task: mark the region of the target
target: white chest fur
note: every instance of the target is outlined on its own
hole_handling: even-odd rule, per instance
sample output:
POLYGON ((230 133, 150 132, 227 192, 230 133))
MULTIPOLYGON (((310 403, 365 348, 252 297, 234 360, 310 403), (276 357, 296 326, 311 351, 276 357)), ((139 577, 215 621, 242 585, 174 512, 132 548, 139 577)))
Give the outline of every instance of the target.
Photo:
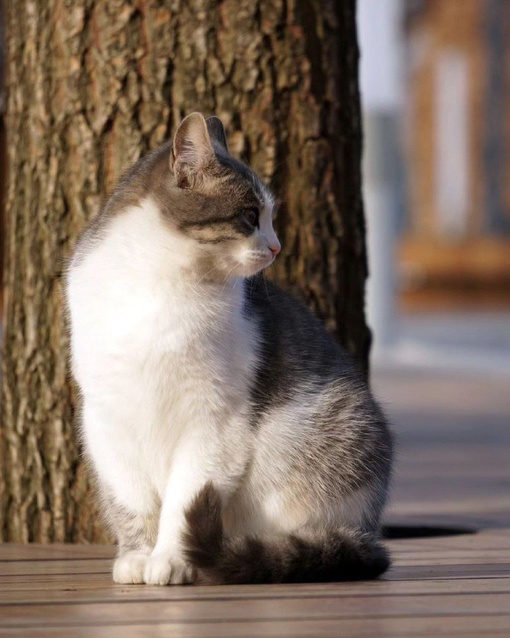
MULTIPOLYGON (((114 220, 104 238, 69 270, 68 297, 71 316, 73 371, 84 398, 83 434, 86 446, 100 472, 111 475, 112 455, 117 455, 121 464, 130 464, 132 481, 150 481, 155 492, 162 492, 172 460, 179 446, 193 430, 200 430, 202 441, 209 436, 221 445, 218 432, 228 436, 230 426, 236 439, 236 422, 248 419, 250 386, 254 372, 256 357, 253 327, 242 313, 242 285, 191 284, 182 274, 191 258, 185 240, 175 238, 160 224, 158 211, 149 201, 142 206, 131 209, 114 220)), ((113 489, 120 476, 112 476, 109 480, 113 489)))

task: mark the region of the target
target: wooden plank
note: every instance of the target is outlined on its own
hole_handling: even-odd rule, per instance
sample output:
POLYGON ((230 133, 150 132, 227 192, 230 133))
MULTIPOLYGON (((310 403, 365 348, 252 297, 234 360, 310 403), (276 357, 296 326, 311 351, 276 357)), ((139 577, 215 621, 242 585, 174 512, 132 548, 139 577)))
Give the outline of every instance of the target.
POLYGON ((399 580, 424 580, 455 579, 478 578, 497 578, 509 576, 509 566, 496 564, 467 565, 447 565, 439 566, 433 565, 427 565, 417 566, 413 565, 394 568, 387 576, 388 579, 399 580))
POLYGON ((96 559, 113 558, 115 554, 115 548, 111 546, 99 545, 54 544, 52 545, 32 544, 28 545, 12 543, 0 543, 0 562, 7 561, 29 560, 33 561, 38 560, 64 560, 69 559, 73 560, 82 559, 96 559))
POLYGON ((422 548, 415 551, 411 550, 404 552, 394 552, 394 559, 399 565, 406 561, 411 560, 420 561, 425 559, 431 562, 437 562, 447 560, 485 560, 491 563, 495 558, 501 562, 508 562, 510 559, 510 550, 501 548, 493 549, 479 549, 478 547, 461 549, 435 548, 432 547, 428 549, 422 548))
MULTIPOLYGON (((90 560, 68 561, 37 561, 33 562, 24 560, 19 562, 11 561, 0 566, 0 583, 5 579, 14 576, 60 575, 70 577, 76 574, 112 574, 112 561, 90 560)), ((403 554, 393 556, 393 567, 428 564, 440 566, 445 565, 463 565, 467 563, 474 565, 498 563, 502 565, 510 565, 510 550, 486 550, 476 553, 467 550, 457 551, 433 551, 427 552, 422 550, 418 552, 407 552, 403 554)))
MULTIPOLYGON (((70 582, 78 575, 92 576, 105 575, 110 582, 112 570, 110 561, 84 561, 74 562, 70 561, 40 562, 31 563, 27 561, 9 563, 7 568, 2 567, 0 574, 0 585, 18 582, 39 582, 43 579, 53 580, 51 577, 70 582)), ((411 567, 418 569, 425 567, 442 571, 446 568, 453 570, 457 567, 464 573, 466 568, 472 568, 474 574, 480 573, 480 568, 490 568, 497 567, 499 573, 510 573, 510 556, 500 557, 497 552, 490 553, 486 552, 478 556, 471 556, 465 553, 455 556, 449 556, 447 552, 431 553, 430 558, 423 551, 417 556, 410 553, 404 557, 395 557, 392 569, 383 577, 393 579, 407 568, 411 567)))
POLYGON ((70 603, 39 605, 24 605, 14 604, 0 608, 0 627, 35 627, 48 625, 55 626, 87 626, 93 624, 142 624, 146 622, 171 622, 175 623, 204 622, 215 623, 221 621, 254 622, 286 619, 293 620, 338 619, 374 617, 380 618, 393 617, 412 618, 417 615, 432 616, 447 615, 466 616, 507 614, 510 607, 510 593, 477 593, 458 596, 427 594, 419 596, 402 595, 398 597, 384 596, 365 598, 350 596, 346 597, 290 599, 275 598, 242 600, 235 599, 219 605, 217 600, 143 601, 130 601, 128 605, 119 602, 93 605, 70 603))
MULTIPOLYGON (((32 543, 28 545, 15 543, 0 543, 0 562, 28 560, 32 561, 45 560, 113 559, 115 555, 115 547, 103 545, 69 544, 62 544, 44 545, 32 543)), ((392 548, 400 552, 406 549, 412 550, 418 546, 429 547, 431 542, 436 546, 441 545, 448 545, 454 543, 464 546, 474 543, 478 544, 486 538, 491 543, 497 539, 507 541, 506 549, 510 547, 510 529, 490 529, 481 531, 476 535, 464 535, 428 538, 421 538, 399 539, 397 544, 392 548)), ((408 522, 404 519, 394 519, 395 524, 404 525, 408 522)))
POLYGON ((31 575, 50 575, 57 574, 65 576, 72 576, 79 573, 94 574, 107 573, 112 574, 112 560, 84 559, 74 560, 68 559, 66 560, 40 560, 32 561, 28 560, 16 561, 7 561, 0 565, 0 582, 4 577, 31 575))
POLYGON ((485 552, 481 555, 477 556, 470 556, 465 553, 457 556, 450 556, 445 552, 433 553, 429 558, 424 552, 417 556, 410 554, 406 557, 398 558, 395 562, 394 567, 426 564, 435 566, 450 565, 466 565, 464 564, 476 565, 497 563, 501 565, 510 565, 510 556, 499 557, 497 552, 491 553, 485 552))
POLYGON ((26 589, 27 591, 39 589, 43 586, 47 589, 54 589, 58 587, 72 589, 77 588, 113 585, 111 574, 74 574, 71 576, 68 574, 41 574, 34 576, 29 574, 22 576, 6 576, 0 580, 0 592, 7 590, 21 590, 26 589))
POLYGON ((417 539, 407 539, 403 541, 389 541, 389 546, 394 555, 403 555, 407 552, 434 551, 464 550, 477 554, 482 551, 505 551, 510 549, 510 531, 506 529, 481 530, 475 534, 469 534, 433 537, 417 539))
MULTIPOLYGON (((391 540, 386 542, 395 557, 406 556, 409 552, 418 555, 422 552, 429 552, 433 555, 448 551, 453 556, 458 551, 468 550, 468 555, 473 556, 473 548, 478 556, 483 552, 500 552, 501 558, 510 555, 510 529, 484 529, 474 534, 461 534, 457 535, 391 540)), ((18 563, 24 561, 32 563, 40 561, 43 565, 45 561, 51 562, 82 561, 84 565, 88 561, 103 561, 106 565, 114 558, 115 550, 110 546, 70 545, 0 544, 0 562, 18 563)), ((0 565, 0 573, 4 573, 10 566, 0 565)))
POLYGON ((263 599, 342 598, 355 596, 365 598, 384 596, 439 594, 455 595, 485 593, 510 593, 510 578, 484 579, 419 580, 413 581, 380 581, 364 583, 353 583, 298 585, 199 587, 173 587, 119 586, 91 580, 77 586, 73 581, 71 589, 65 582, 53 583, 50 587, 42 589, 39 584, 29 588, 24 584, 19 588, 8 587, 0 588, 0 606, 8 606, 14 603, 23 604, 38 604, 72 602, 99 604, 106 602, 131 601, 186 600, 212 600, 225 601, 233 599, 263 599))
MULTIPOLYGON (((414 564, 411 560, 409 564, 395 565, 382 579, 387 580, 444 579, 467 578, 492 578, 510 576, 510 565, 506 563, 469 562, 453 564, 438 564, 423 562, 423 564, 414 564)), ((0 590, 18 588, 35 589, 42 586, 49 588, 55 585, 60 586, 67 584, 69 588, 77 587, 82 582, 85 587, 92 577, 105 585, 113 584, 110 571, 98 573, 50 574, 38 574, 16 575, 0 577, 0 590)))
POLYGON ((163 623, 148 623, 137 625, 96 625, 84 627, 32 627, 27 634, 26 629, 18 628, 0 629, 0 637, 6 638, 101 638, 183 638, 267 638, 323 638, 394 637, 411 638, 438 636, 474 636, 486 638, 501 638, 508 635, 510 630, 510 615, 494 616, 483 616, 457 617, 443 617, 417 616, 411 619, 404 618, 329 619, 309 621, 294 621, 290 620, 246 623, 240 622, 218 622, 213 625, 194 622, 185 624, 163 623))

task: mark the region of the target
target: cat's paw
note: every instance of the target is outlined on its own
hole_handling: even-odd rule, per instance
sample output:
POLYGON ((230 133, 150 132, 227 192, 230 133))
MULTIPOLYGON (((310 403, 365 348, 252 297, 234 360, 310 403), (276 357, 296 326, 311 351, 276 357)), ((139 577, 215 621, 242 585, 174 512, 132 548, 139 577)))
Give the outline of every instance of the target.
POLYGON ((113 578, 114 582, 122 584, 140 584, 144 583, 144 573, 147 561, 149 557, 147 554, 136 552, 130 552, 119 557, 115 560, 113 568, 113 578))
POLYGON ((181 560, 172 558, 166 554, 156 554, 148 557, 144 573, 144 583, 152 585, 185 584, 194 582, 194 573, 193 569, 181 560))

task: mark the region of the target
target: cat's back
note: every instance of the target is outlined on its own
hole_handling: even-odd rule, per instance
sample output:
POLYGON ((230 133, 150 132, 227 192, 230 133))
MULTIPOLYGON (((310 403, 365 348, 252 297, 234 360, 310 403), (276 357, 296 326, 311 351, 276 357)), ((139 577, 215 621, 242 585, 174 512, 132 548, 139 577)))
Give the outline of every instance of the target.
POLYGON ((246 282, 246 314, 258 322, 260 333, 260 355, 256 394, 259 401, 268 405, 277 395, 288 396, 306 386, 312 385, 318 388, 341 378, 351 383, 361 383, 361 376, 350 357, 341 346, 327 331, 319 319, 299 301, 275 284, 258 276, 246 282))

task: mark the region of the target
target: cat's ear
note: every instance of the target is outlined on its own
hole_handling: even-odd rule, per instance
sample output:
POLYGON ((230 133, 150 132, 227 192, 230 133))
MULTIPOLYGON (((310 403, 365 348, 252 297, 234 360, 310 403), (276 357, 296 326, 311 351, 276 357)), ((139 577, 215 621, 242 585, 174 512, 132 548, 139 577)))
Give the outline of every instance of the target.
POLYGON ((227 139, 225 129, 222 122, 219 118, 215 116, 210 116, 206 121, 207 126, 211 140, 217 142, 228 154, 228 150, 227 139))
POLYGON ((215 157, 206 121, 200 113, 194 112, 184 118, 175 133, 170 161, 170 167, 176 176, 178 185, 184 188, 189 187, 193 177, 208 166, 215 157))

